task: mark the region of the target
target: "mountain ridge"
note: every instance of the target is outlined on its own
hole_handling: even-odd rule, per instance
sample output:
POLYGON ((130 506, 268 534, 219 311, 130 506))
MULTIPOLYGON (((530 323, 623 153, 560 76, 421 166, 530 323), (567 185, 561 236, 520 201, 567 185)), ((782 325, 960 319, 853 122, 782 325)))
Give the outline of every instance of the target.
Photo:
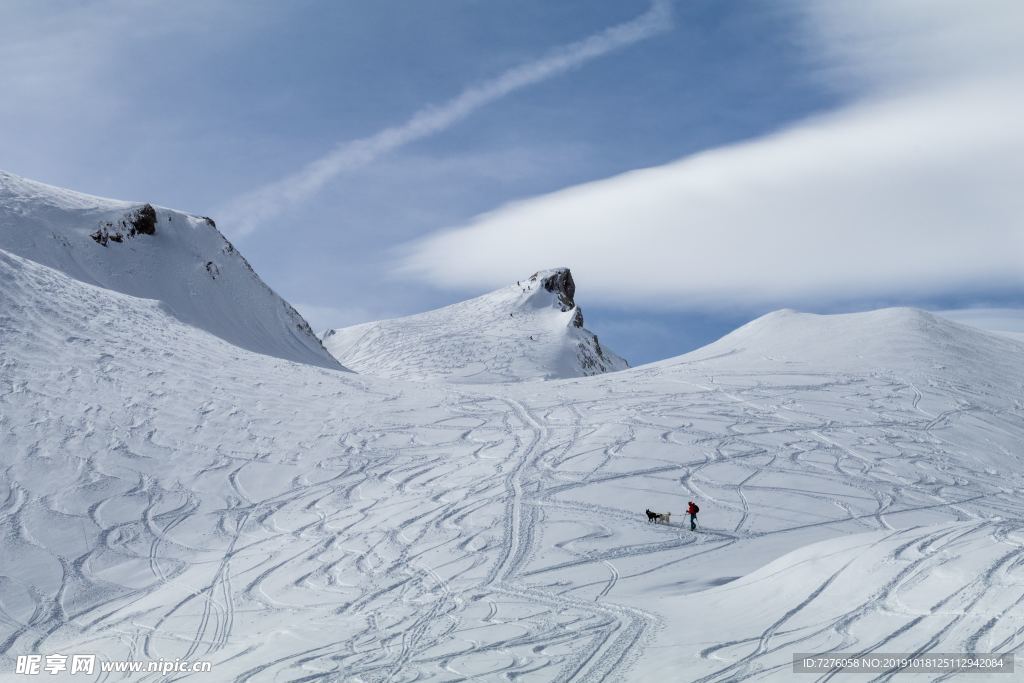
POLYGON ((257 275, 250 264, 220 232, 212 219, 146 203, 108 199, 53 186, 0 170, 0 249, 56 269, 80 281, 134 296, 161 301, 174 316, 248 350, 329 368, 344 369, 325 349, 304 318, 257 275))

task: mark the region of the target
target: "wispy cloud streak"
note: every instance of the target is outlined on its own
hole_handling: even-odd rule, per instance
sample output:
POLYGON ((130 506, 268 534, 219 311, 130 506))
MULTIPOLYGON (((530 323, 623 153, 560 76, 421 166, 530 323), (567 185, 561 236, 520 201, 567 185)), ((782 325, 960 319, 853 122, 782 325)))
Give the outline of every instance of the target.
POLYGON ((329 152, 291 175, 233 199, 223 212, 234 224, 228 226, 234 236, 247 235, 279 214, 289 206, 309 199, 341 173, 364 167, 382 156, 413 142, 445 130, 483 107, 517 91, 559 75, 616 50, 645 40, 670 29, 672 24, 671 0, 655 0, 646 12, 627 22, 613 26, 575 42, 556 48, 540 59, 512 68, 489 80, 469 87, 445 103, 424 107, 402 124, 382 130, 368 137, 341 143, 329 152))

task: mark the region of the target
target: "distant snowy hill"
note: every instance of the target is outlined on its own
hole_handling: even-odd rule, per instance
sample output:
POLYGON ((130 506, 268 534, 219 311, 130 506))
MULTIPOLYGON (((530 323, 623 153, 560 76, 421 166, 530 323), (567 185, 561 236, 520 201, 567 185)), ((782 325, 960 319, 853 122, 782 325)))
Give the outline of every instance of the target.
POLYGON ((625 369, 627 362, 598 342, 597 336, 583 327, 583 314, 575 302, 575 284, 569 269, 562 268, 537 272, 527 279, 485 295, 436 310, 401 318, 368 323, 326 331, 323 336, 324 345, 343 364, 359 373, 392 378, 423 380, 441 379, 461 383, 492 383, 588 376, 625 369))
POLYGON ((920 370, 953 369, 960 365, 976 370, 1001 366, 1010 358, 1024 350, 1024 345, 1016 339, 955 322, 928 312, 911 308, 889 308, 872 311, 846 314, 821 315, 785 310, 775 311, 750 322, 713 343, 682 357, 661 362, 668 365, 683 360, 690 362, 695 358, 730 358, 729 362, 749 369, 762 365, 797 368, 808 365, 827 366, 835 369, 869 371, 886 367, 907 366, 920 370))
POLYGON ((245 349, 300 362, 336 368, 340 367, 325 350, 304 319, 257 276, 251 267, 216 228, 212 220, 145 204, 105 199, 46 185, 0 171, 0 249, 58 270, 78 280, 123 293, 159 301, 179 320, 196 326, 245 349))

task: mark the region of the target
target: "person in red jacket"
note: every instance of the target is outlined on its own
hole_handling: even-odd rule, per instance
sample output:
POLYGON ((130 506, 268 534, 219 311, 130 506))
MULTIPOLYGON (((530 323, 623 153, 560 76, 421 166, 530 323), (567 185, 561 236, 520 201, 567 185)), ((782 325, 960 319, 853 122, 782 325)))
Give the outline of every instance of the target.
POLYGON ((695 504, 695 502, 691 500, 688 505, 686 512, 690 517, 691 526, 691 530, 696 530, 696 517, 699 511, 699 506, 695 504))

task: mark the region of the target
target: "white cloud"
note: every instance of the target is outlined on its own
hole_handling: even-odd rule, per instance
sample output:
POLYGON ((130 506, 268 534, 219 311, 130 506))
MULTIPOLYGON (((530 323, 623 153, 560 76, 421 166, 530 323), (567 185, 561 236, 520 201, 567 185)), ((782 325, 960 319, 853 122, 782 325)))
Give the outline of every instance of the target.
POLYGON ((869 96, 843 110, 753 142, 713 150, 656 168, 640 170, 503 207, 460 228, 435 234, 408 247, 400 271, 445 287, 472 288, 499 285, 552 262, 571 265, 587 288, 588 300, 640 304, 656 308, 731 305, 801 305, 868 296, 931 294, 967 287, 1024 286, 1024 194, 1018 189, 1024 173, 1024 43, 1010 39, 1013 26, 1022 26, 1024 5, 994 2, 972 13, 957 2, 812 3, 808 22, 820 43, 832 44, 825 73, 855 74, 874 87, 869 96))
POLYGON ((654 0, 650 8, 637 18, 609 28, 576 42, 559 47, 538 60, 510 69, 490 80, 467 88, 455 97, 440 105, 424 107, 401 125, 385 129, 367 138, 341 143, 328 153, 294 173, 235 199, 219 213, 236 217, 238 222, 229 227, 233 235, 245 235, 279 214, 289 205, 308 199, 341 173, 363 167, 384 155, 413 142, 445 130, 483 107, 517 91, 559 75, 613 51, 649 38, 671 28, 671 0, 654 0))
POLYGON ((983 3, 967 3, 956 0, 831 0, 827 2, 807 2, 804 14, 807 46, 823 55, 823 76, 836 85, 853 82, 877 93, 903 92, 908 88, 976 82, 989 77, 1001 77, 1022 70, 1020 28, 1024 13, 1018 0, 987 0, 983 3))

